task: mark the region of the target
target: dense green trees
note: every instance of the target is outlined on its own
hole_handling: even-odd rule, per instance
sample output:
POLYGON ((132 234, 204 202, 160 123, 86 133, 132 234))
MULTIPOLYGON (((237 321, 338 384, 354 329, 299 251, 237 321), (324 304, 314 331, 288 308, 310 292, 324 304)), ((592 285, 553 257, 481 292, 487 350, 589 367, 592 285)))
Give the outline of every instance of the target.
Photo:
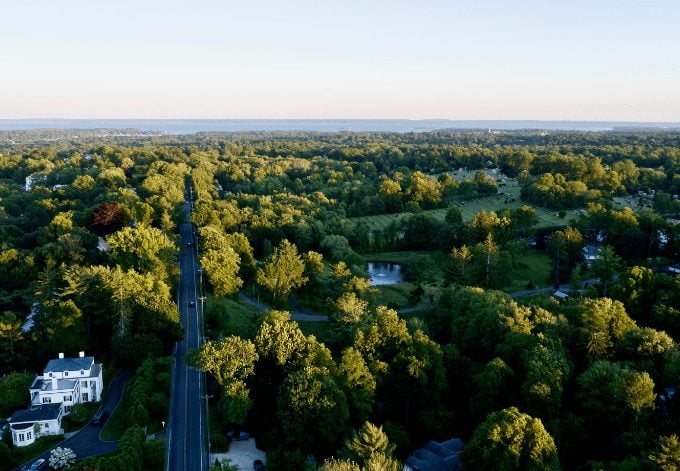
POLYGON ((654 462, 662 471, 670 471, 680 468, 680 442, 677 435, 674 434, 666 437, 661 437, 658 449, 649 456, 650 460, 654 462))
POLYGON ((25 407, 28 401, 28 390, 34 379, 34 375, 26 372, 21 373, 17 372, 14 372, 4 375, 0 380, 0 413, 3 417, 7 417, 15 410, 25 407))
POLYGON ((553 233, 547 244, 547 252, 552 261, 551 276, 556 283, 562 283, 568 280, 571 273, 579 265, 583 263, 584 259, 583 253, 584 241, 582 236, 578 229, 568 227, 563 230, 558 230, 553 233))
POLYGON ((520 412, 515 406, 498 412, 491 413, 477 428, 471 440, 466 446, 464 454, 464 464, 472 469, 529 470, 561 470, 553 437, 546 431, 541 420, 520 412))
POLYGON ((224 296, 233 294, 239 290, 243 285, 243 280, 239 278, 240 262, 240 257, 231 247, 227 246, 219 250, 210 250, 204 251, 200 258, 200 262, 213 288, 215 295, 220 296, 224 296))
POLYGON ((304 275, 305 269, 305 265, 302 258, 299 254, 295 245, 284 239, 279 246, 274 251, 269 261, 261 268, 257 270, 256 279, 258 284, 266 288, 271 294, 275 302, 285 300, 293 288, 302 287, 308 280, 304 275))
MULTIPOLYGON (((87 350, 108 363, 136 364, 169 351, 181 331, 172 288, 177 269, 176 231, 184 199, 193 196, 199 255, 206 275, 204 286, 215 298, 214 341, 195 355, 209 375, 220 436, 229 426, 251 430, 269 453, 271 469, 303 469, 312 454, 329 469, 389 469, 424 441, 461 436, 468 442, 471 464, 495 469, 550 468, 582 468, 622 469, 673 463, 673 435, 679 427, 677 399, 660 399, 677 381, 680 365, 677 341, 680 330, 678 277, 651 268, 678 260, 678 228, 666 219, 680 214, 680 139, 677 133, 441 133, 299 133, 171 136, 101 142, 60 140, 49 146, 0 141, 0 351, 2 368, 33 371, 58 350, 87 350), (418 312, 399 312, 379 305, 385 293, 371 288, 365 276, 363 253, 427 250, 418 254, 398 254, 413 288, 412 303, 422 300, 418 312), (550 257, 551 275, 532 281, 541 284, 598 278, 597 289, 588 288, 559 303, 543 297, 512 299, 495 289, 516 290, 528 283, 521 273, 545 270, 543 253, 550 257), (236 298, 221 300, 243 288, 263 301, 312 309, 331 317, 326 323, 293 322, 284 311, 256 316, 236 298), (599 245, 599 261, 585 267, 582 247, 599 245), (361 452, 342 459, 361 426, 361 452), (379 426, 397 446, 393 457, 383 446, 379 426), (18 333, 28 313, 33 310, 35 325, 31 331, 18 333), (32 191, 21 190, 28 175, 36 175, 32 191), (97 236, 106 237, 110 245, 97 247, 97 236)), ((124 441, 125 457, 100 462, 102 469, 148 464, 152 453, 132 430, 124 441)), ((142 424, 164 407, 162 398, 137 385, 129 424, 142 424)))

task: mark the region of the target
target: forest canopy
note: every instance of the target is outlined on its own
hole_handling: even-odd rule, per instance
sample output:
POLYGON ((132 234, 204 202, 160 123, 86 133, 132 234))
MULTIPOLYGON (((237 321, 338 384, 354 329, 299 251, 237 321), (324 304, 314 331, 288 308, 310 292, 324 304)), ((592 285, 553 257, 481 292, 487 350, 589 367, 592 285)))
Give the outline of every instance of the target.
POLYGON ((94 132, 0 132, 0 371, 0 406, 8 413, 28 380, 25 371, 37 371, 60 350, 73 354, 83 349, 117 367, 153 368, 147 360, 169 354, 182 333, 176 299, 183 202, 190 200, 201 266, 200 286, 205 290, 206 344, 192 355, 193 365, 208 373, 214 444, 226 443, 228 431, 249 430, 267 452, 269 469, 304 469, 317 462, 321 469, 394 469, 426 442, 461 438, 467 447, 461 457, 463 469, 656 469, 679 461, 680 295, 680 132, 623 131, 595 133, 521 131, 492 133, 481 131, 406 133, 201 133, 189 136, 103 136, 94 132), (368 262, 397 264, 404 278, 394 285, 378 286, 370 278, 368 262))

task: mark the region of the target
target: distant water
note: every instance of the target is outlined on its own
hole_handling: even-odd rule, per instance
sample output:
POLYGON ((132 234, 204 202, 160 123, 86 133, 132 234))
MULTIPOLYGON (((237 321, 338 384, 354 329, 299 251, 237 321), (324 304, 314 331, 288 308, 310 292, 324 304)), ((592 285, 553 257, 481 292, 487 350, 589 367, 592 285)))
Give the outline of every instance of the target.
POLYGON ((398 264, 378 262, 369 262, 367 265, 367 272, 371 281, 371 285, 375 286, 384 285, 390 285, 403 282, 404 280, 402 272, 402 266, 398 264))
POLYGON ((332 132, 346 131, 363 132, 371 131, 394 132, 417 132, 448 129, 455 130, 485 129, 496 130, 519 130, 524 129, 578 131, 607 131, 619 128, 670 129, 680 129, 680 123, 607 122, 603 121, 495 121, 475 120, 471 121, 457 120, 376 120, 372 119, 360 120, 239 120, 162 120, 92 119, 73 120, 67 119, 37 119, 15 120, 0 119, 0 130, 65 129, 134 129, 144 132, 172 134, 191 134, 199 132, 290 131, 309 131, 332 132))

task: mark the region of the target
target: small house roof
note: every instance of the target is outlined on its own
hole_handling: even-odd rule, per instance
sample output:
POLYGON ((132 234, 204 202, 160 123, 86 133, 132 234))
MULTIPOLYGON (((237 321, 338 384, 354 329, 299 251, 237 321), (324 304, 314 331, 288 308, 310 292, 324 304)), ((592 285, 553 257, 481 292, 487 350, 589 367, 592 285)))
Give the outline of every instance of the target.
POLYGON ((464 442, 459 438, 455 438, 451 439, 441 443, 443 446, 452 451, 456 453, 461 453, 464 449, 464 442))
POLYGON ((29 422, 40 422, 58 419, 61 412, 62 403, 53 403, 51 404, 45 404, 27 409, 14 412, 10 419, 10 424, 15 424, 29 422))
POLYGON ((405 461, 406 468, 416 471, 458 471, 460 467, 460 455, 464 448, 464 443, 459 438, 455 438, 442 442, 429 441, 424 447, 413 452, 405 461))

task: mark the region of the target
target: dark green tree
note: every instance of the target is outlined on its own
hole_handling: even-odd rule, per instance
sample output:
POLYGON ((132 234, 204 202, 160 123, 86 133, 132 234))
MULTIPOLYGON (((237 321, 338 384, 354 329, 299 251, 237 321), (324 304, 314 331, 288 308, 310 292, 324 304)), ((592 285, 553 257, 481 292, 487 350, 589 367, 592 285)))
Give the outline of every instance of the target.
POLYGON ((471 469, 492 469, 508 471, 513 470, 557 470, 561 469, 556 447, 552 437, 545 429, 541 420, 520 412, 517 408, 513 407, 489 414, 485 420, 476 428, 472 438, 465 448, 463 455, 462 462, 471 469))

